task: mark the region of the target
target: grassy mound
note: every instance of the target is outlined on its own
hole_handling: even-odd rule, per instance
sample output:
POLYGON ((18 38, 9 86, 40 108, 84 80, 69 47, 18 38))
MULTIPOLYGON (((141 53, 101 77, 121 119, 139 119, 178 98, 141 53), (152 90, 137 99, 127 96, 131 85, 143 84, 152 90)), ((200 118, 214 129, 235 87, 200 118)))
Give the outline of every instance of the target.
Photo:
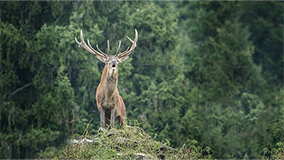
POLYGON ((83 159, 201 159, 211 159, 210 148, 198 146, 196 141, 192 140, 189 144, 184 144, 181 148, 177 149, 171 147, 168 141, 165 143, 159 142, 144 132, 144 130, 139 127, 135 126, 127 126, 121 130, 114 129, 108 130, 100 128, 97 132, 97 134, 92 136, 88 136, 86 132, 83 136, 75 137, 69 141, 67 145, 60 150, 52 153, 52 149, 47 150, 44 152, 42 152, 40 158, 53 158, 76 159, 74 158, 83 159))

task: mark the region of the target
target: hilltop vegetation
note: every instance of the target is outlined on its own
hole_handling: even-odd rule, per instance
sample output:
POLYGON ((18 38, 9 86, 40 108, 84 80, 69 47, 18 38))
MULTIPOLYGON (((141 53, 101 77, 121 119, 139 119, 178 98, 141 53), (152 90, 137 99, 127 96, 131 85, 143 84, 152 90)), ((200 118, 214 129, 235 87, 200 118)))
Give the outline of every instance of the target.
POLYGON ((162 143, 155 140, 150 135, 146 134, 144 130, 137 126, 131 126, 127 125, 124 129, 120 130, 114 129, 109 130, 100 128, 95 135, 90 135, 86 129, 83 135, 79 136, 74 136, 59 150, 56 148, 50 148, 38 154, 38 158, 48 158, 71 159, 191 159, 189 158, 198 159, 211 159, 213 155, 210 155, 210 147, 203 147, 198 145, 197 141, 193 140, 184 145, 180 148, 177 149, 170 147, 170 142, 166 140, 162 143))
MULTIPOLYGON (((88 123, 93 118, 88 127, 93 136, 99 127, 99 115, 96 104, 95 95, 104 65, 93 55, 78 46, 73 37, 80 37, 80 30, 84 30, 84 39, 89 39, 92 46, 98 44, 104 52, 107 47, 107 40, 110 40, 111 54, 115 54, 119 40, 122 40, 121 51, 125 50, 130 44, 125 36, 134 37, 134 28, 140 33, 137 46, 127 61, 119 65, 119 74, 118 89, 126 105, 126 115, 129 120, 136 120, 142 125, 138 125, 147 133, 153 133, 156 141, 165 143, 168 139, 170 146, 178 150, 185 144, 189 149, 194 139, 199 142, 193 146, 209 146, 211 158, 226 159, 258 159, 264 156, 269 157, 280 155, 284 140, 284 96, 283 17, 283 2, 205 1, 199 2, 177 1, 179 2, 142 1, 0 1, 0 35, 1 39, 0 80, 0 159, 14 159, 37 158, 40 153, 49 153, 62 146, 71 135, 81 135, 88 123)), ((102 146, 96 142, 99 147, 94 149, 92 144, 90 152, 107 146, 115 155, 119 152, 110 145, 102 146)), ((109 141, 104 133, 100 133, 106 143, 109 141)), ((75 156, 80 157, 76 149, 75 156)))

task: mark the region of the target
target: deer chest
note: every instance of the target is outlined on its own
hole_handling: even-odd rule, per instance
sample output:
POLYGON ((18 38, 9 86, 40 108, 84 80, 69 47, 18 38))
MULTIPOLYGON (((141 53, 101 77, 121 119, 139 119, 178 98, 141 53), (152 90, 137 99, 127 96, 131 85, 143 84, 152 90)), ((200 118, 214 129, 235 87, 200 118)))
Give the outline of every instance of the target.
POLYGON ((113 101, 109 100, 110 101, 104 101, 101 103, 101 107, 104 109, 110 109, 110 110, 114 108, 115 107, 115 103, 113 101))

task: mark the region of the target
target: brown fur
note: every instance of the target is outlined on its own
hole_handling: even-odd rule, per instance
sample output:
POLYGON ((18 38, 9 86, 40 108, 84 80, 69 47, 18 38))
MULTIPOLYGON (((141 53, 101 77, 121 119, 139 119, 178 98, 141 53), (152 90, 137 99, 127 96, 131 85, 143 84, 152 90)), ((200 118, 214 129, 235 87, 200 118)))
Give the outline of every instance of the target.
POLYGON ((101 124, 101 127, 105 127, 106 124, 111 126, 109 127, 113 128, 114 126, 114 122, 117 120, 121 127, 122 127, 125 121, 125 109, 126 111, 125 105, 122 98, 119 94, 119 92, 117 88, 118 78, 118 68, 116 64, 117 71, 113 78, 108 75, 108 68, 107 64, 106 64, 103 71, 100 83, 97 89, 96 96, 98 110, 100 111, 101 124), (111 114, 115 112, 113 111, 116 110, 115 116, 111 114), (114 118, 114 120, 111 119, 114 118))

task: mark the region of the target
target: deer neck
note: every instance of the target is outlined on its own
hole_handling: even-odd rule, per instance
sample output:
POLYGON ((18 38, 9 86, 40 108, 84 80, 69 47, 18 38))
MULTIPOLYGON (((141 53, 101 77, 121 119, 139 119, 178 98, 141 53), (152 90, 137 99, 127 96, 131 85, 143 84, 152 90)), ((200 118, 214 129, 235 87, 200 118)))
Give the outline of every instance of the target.
POLYGON ((103 73, 101 80, 102 84, 103 83, 105 90, 106 88, 105 93, 106 97, 110 98, 112 97, 114 93, 117 88, 118 78, 118 73, 117 73, 113 76, 112 76, 108 74, 108 70, 107 67, 105 67, 103 73))

